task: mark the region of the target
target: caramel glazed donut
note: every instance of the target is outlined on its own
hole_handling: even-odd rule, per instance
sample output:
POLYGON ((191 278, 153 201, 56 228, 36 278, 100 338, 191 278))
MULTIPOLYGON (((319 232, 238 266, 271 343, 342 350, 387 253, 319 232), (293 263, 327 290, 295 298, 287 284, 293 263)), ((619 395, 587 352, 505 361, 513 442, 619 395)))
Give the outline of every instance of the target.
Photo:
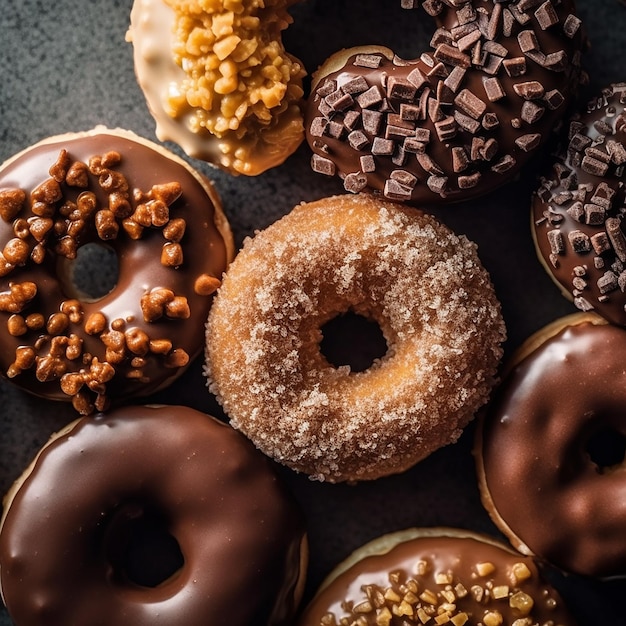
POLYGON ((210 390, 215 394, 233 423, 270 457, 315 479, 333 482, 367 480, 403 471, 436 449, 455 440, 490 394, 501 355, 505 331, 499 305, 488 275, 477 256, 475 245, 421 212, 363 194, 344 195, 297 206, 291 213, 245 242, 224 279, 208 318, 207 331, 206 368, 210 390), (349 366, 333 367, 321 352, 322 327, 327 321, 350 310, 378 323, 387 342, 388 352, 364 371, 352 373, 349 366))
POLYGON ((297 626, 333 626, 355 624, 362 626, 404 626, 408 624, 432 624, 502 626, 574 626, 575 620, 564 605, 556 590, 544 581, 535 562, 484 536, 456 529, 434 528, 430 529, 410 529, 381 537, 360 548, 331 573, 299 621, 297 626))
POLYGON ((557 321, 531 338, 514 360, 512 369, 490 404, 478 433, 476 456, 483 502, 494 521, 516 548, 526 554, 533 554, 569 572, 604 578, 626 575, 625 501, 624 442, 626 438, 626 373, 624 369, 622 348, 626 349, 626 332, 592 313, 578 313, 557 321))
POLYGON ((626 83, 612 85, 588 103, 586 111, 574 118, 569 125, 568 141, 549 175, 545 177, 533 198, 532 212, 533 224, 532 230, 539 257, 548 272, 567 297, 582 311, 593 310, 613 323, 626 326, 626 239, 622 222, 626 204, 624 188, 624 167, 626 163, 626 83))
POLYGON ((100 129, 49 138, 21 152, 0 167, 0 372, 28 392, 51 399, 70 400, 81 415, 106 408, 111 400, 151 393, 173 381, 202 349, 202 331, 214 293, 234 249, 231 233, 212 185, 173 154, 127 131, 100 129), (78 290, 72 279, 73 264, 81 248, 87 244, 107 245, 117 256, 119 269, 116 287, 96 302, 78 290))
POLYGON ((126 38, 133 43, 135 74, 156 123, 156 133, 159 139, 176 141, 191 157, 203 159, 234 174, 256 175, 283 162, 304 140, 304 132, 301 107, 303 95, 302 80, 305 74, 302 64, 285 50, 280 38, 281 32, 293 21, 286 9, 297 0, 220 0, 209 2, 198 0, 135 0, 131 13, 131 24, 126 38))
MULTIPOLYGON (((357 192, 367 188, 378 190, 389 199, 426 205, 446 200, 465 200, 490 191, 512 178, 534 156, 559 121, 580 80, 580 54, 585 39, 572 0, 474 0, 426 0, 421 3, 428 14, 436 18, 438 27, 431 41, 432 50, 411 61, 400 60, 390 49, 373 46, 343 50, 332 57, 315 73, 312 95, 307 103, 305 121, 307 140, 313 151, 312 166, 317 173, 341 176, 346 191, 357 192)), ((417 0, 409 0, 405 5, 418 6, 417 0)))
POLYGON ((307 556, 303 517, 266 458, 235 430, 200 412, 184 407, 127 407, 105 415, 80 418, 51 439, 7 495, 0 533, 0 577, 3 599, 16 626, 136 626, 160 624, 172 626, 205 626, 211 624, 285 626, 290 623, 302 593, 307 556), (180 560, 166 550, 161 556, 175 571, 160 570, 163 581, 145 579, 155 567, 148 555, 160 550, 168 537, 176 542, 180 560), (141 547, 141 538, 149 536, 150 553, 141 547))

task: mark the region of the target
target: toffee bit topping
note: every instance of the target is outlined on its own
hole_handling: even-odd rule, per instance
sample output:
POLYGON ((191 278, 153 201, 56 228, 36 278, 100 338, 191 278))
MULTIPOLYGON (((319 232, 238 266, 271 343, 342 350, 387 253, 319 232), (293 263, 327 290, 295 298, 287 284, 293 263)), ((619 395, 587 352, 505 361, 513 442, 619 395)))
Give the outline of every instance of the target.
MULTIPOLYGON (((309 130, 314 156, 311 161, 312 170, 327 175, 351 176, 345 188, 356 193, 362 189, 359 174, 378 173, 368 181, 380 187, 383 195, 397 200, 421 198, 424 187, 441 196, 482 184, 484 173, 503 175, 516 166, 515 152, 532 152, 542 143, 544 131, 540 127, 547 112, 562 108, 569 94, 567 85, 574 82, 580 71, 579 55, 565 51, 573 46, 567 41, 580 36, 580 20, 555 0, 515 0, 489 3, 477 10, 470 1, 406 0, 402 4, 412 8, 419 4, 432 16, 440 16, 445 10, 456 13, 442 22, 453 24, 448 28, 440 26, 432 36, 430 52, 424 52, 417 61, 390 60, 378 53, 356 55, 340 70, 323 80, 314 93, 311 101, 316 108, 309 130), (405 198, 407 189, 400 189, 389 173, 411 166, 414 154, 427 154, 436 163, 437 172, 420 179, 405 198), (489 157, 474 152, 465 163, 459 150, 471 145, 473 138, 480 135, 483 140, 496 139, 489 157), (532 64, 555 73, 565 74, 565 78, 555 78, 554 86, 545 79, 524 80, 532 64), (509 99, 511 113, 504 129, 491 105, 509 99), (544 50, 542 46, 547 37, 562 41, 564 48, 544 50), (430 139, 425 141, 417 136, 423 130, 432 130, 436 153, 430 139), (338 149, 337 142, 342 142, 354 154, 338 149), (512 138, 506 146, 503 132, 512 138), (519 99, 507 93, 510 88, 519 99)), ((588 171, 599 171, 602 167, 595 155, 583 155, 588 171)), ((615 146, 610 153, 626 165, 626 152, 615 146)))
POLYGON ((385 586, 369 583, 362 584, 360 596, 352 596, 342 602, 340 611, 326 613, 320 618, 319 626, 390 626, 405 624, 465 626, 472 618, 484 626, 501 626, 508 623, 514 626, 548 625, 556 622, 544 620, 540 614, 556 617, 558 603, 549 590, 533 579, 533 574, 525 563, 519 562, 508 567, 508 582, 504 566, 498 567, 491 563, 477 563, 474 568, 478 582, 468 586, 461 578, 467 574, 454 571, 434 571, 434 564, 429 560, 420 560, 414 567, 415 574, 401 570, 390 572, 385 586), (537 597, 529 594, 531 584, 537 597))

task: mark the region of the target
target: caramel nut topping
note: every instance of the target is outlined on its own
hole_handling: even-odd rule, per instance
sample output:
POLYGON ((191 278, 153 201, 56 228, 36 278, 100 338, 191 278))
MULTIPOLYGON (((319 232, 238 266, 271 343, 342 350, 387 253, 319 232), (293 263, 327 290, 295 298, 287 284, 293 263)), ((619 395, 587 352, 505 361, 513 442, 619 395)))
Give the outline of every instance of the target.
POLYGON ((197 278, 194 284, 194 291, 200 295, 209 296, 216 292, 220 286, 221 282, 218 278, 211 276, 207 274, 203 274, 197 278))
POLYGON ((87 165, 81 162, 74 162, 69 168, 65 178, 65 181, 69 186, 79 188, 86 188, 89 183, 89 179, 88 175, 89 171, 87 165))
POLYGON ((129 136, 106 132, 74 136, 36 145, 0 169, 0 275, 6 281, 0 289, 0 314, 8 347, 1 368, 20 385, 37 393, 45 381, 45 393, 61 399, 71 397, 74 406, 82 415, 109 404, 109 395, 135 394, 154 389, 173 377, 172 368, 183 367, 201 346, 201 330, 194 340, 191 327, 204 324, 210 301, 193 289, 198 273, 224 272, 228 246, 213 220, 216 210, 206 188, 186 166, 129 136), (65 292, 75 294, 56 282, 64 271, 56 258, 75 259, 84 244, 105 242, 121 261, 135 264, 131 270, 120 269, 120 284, 98 302, 59 295, 65 292), (20 188, 2 183, 6 166, 9 180, 21 180, 20 188), (132 281, 148 286, 148 297, 142 298, 132 281), (171 320, 194 320, 187 328, 171 320), (183 340, 164 340, 170 331, 183 340))
POLYGON ((64 197, 59 183, 55 180, 51 178, 43 182, 34 189, 31 193, 31 197, 33 201, 47 205, 53 205, 64 197))
POLYGON ((183 237, 185 232, 186 224, 185 220, 178 218, 174 218, 169 221, 163 230, 163 235, 168 241, 179 242, 181 241, 183 237))
POLYGON ((85 331, 90 335, 94 335, 102 333, 106 327, 107 322, 105 317, 103 313, 99 312, 96 312, 91 314, 85 323, 85 331))
POLYGON ((183 264, 183 250, 179 243, 170 242, 163 245, 162 249, 161 260, 162 265, 169 267, 177 267, 183 264))
POLYGON ((14 265, 23 265, 28 259, 30 251, 29 245, 26 242, 19 238, 15 238, 6 243, 2 253, 5 259, 10 263, 14 265))
POLYGON ((17 216, 24 206, 26 199, 26 194, 24 190, 12 188, 13 189, 0 189, 0 217, 6 222, 10 222, 17 216))
POLYGON ((25 319, 20 315, 14 314, 9 317, 7 324, 7 328, 9 333, 13 336, 20 336, 25 334, 28 330, 25 319))
POLYGON ((61 183, 65 181, 70 166, 72 162, 69 154, 66 149, 62 149, 55 163, 50 167, 49 172, 50 176, 58 182, 61 183))

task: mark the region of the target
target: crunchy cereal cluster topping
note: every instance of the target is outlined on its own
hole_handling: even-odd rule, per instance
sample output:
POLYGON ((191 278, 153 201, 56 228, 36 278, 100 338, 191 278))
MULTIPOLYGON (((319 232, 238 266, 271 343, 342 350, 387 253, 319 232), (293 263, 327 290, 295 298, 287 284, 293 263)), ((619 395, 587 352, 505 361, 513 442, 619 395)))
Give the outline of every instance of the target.
MULTIPOLYGON (((184 261, 182 242, 187 224, 183 218, 170 216, 171 207, 183 192, 179 182, 157 184, 147 191, 131 188, 125 176, 115 169, 121 162, 122 156, 116 151, 94 156, 86 163, 73 160, 64 148, 49 171, 50 176, 28 194, 25 190, 14 188, 0 189, 0 218, 12 226, 14 237, 9 239, 0 253, 0 276, 8 276, 8 289, 0 293, 0 312, 7 314, 6 328, 10 336, 24 338, 6 374, 11 379, 30 369, 39 382, 57 381, 64 394, 71 396, 74 407, 82 415, 108 406, 107 385, 116 375, 139 380, 148 380, 145 368, 150 357, 157 357, 166 368, 180 368, 188 363, 189 355, 166 338, 150 336, 129 318, 109 320, 100 310, 85 316, 83 304, 77 299, 61 300, 58 311, 46 316, 39 310, 38 287, 33 281, 10 280, 24 266, 39 265, 53 255, 74 259, 80 246, 93 239, 107 241, 125 235, 134 240, 141 239, 146 229, 161 230, 163 237, 161 262, 165 267, 178 268, 184 261), (96 336, 103 346, 103 356, 95 356, 85 349, 83 337, 96 336), (97 196, 93 189, 103 191, 97 196)), ((191 316, 187 298, 168 289, 154 288, 137 303, 145 322, 151 323, 161 318, 184 320, 191 316)), ((217 278, 202 274, 196 278, 196 294, 211 295, 221 283, 217 278)))
MULTIPOLYGON (((168 114, 174 118, 180 117, 192 108, 191 125, 193 132, 199 133, 205 130, 220 138, 232 138, 232 147, 226 140, 221 150, 234 153, 237 160, 246 161, 245 147, 236 147, 236 142, 249 133, 254 134, 276 125, 279 117, 292 107, 292 120, 300 117, 298 102, 303 98, 302 79, 304 72, 301 64, 284 50, 279 36, 292 20, 286 9, 288 0, 165 0, 175 12, 175 39, 173 47, 174 61, 186 72, 186 78, 179 84, 170 86, 168 114)), ((294 125, 287 123, 282 126, 285 133, 302 133, 301 123, 294 125)), ((240 163, 236 168, 245 172, 245 163, 240 163)))
MULTIPOLYGON (((382 587, 372 583, 361 586, 363 597, 358 601, 345 600, 342 604, 344 614, 339 615, 329 612, 320 621, 320 626, 437 626, 441 625, 458 626, 473 624, 477 626, 558 626, 555 621, 540 622, 532 615, 536 600, 520 588, 523 583, 532 579, 532 573, 524 562, 516 563, 506 571, 506 584, 496 584, 494 578, 498 568, 491 562, 476 563, 471 571, 472 585, 464 583, 454 571, 434 571, 434 563, 422 559, 415 564, 415 578, 401 570, 389 572, 389 585, 382 587)), ((556 604, 553 598, 542 598, 543 602, 556 604)))

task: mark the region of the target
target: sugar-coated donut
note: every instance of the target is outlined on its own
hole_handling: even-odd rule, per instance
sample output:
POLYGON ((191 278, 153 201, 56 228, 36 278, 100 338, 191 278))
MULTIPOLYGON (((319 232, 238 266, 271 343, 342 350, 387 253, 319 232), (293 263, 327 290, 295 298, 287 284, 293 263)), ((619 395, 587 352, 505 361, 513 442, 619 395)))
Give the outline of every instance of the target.
POLYGON ((301 513, 279 481, 269 461, 241 435, 228 426, 192 408, 160 406, 127 408, 77 420, 51 439, 7 495, 0 533, 0 578, 3 599, 16 626, 94 626, 138 626, 154 624, 196 626, 221 623, 237 626, 289 624, 301 596, 306 562, 306 537, 301 513), (179 569, 159 573, 166 579, 145 580, 154 550, 160 550, 168 537, 175 540, 182 559, 167 561, 179 569), (153 536, 142 549, 141 540, 153 536))
POLYGON ((626 539, 623 531, 626 524, 624 454, 626 443, 626 378, 622 348, 626 349, 626 331, 591 313, 578 313, 558 320, 531 337, 514 358, 512 368, 489 405, 478 433, 476 452, 479 479, 483 503, 495 522, 516 548, 526 554, 533 554, 567 571, 599 577, 626 576, 626 539))
POLYGON ((456 440, 477 409, 487 400, 499 362, 505 331, 499 305, 489 278, 478 257, 475 245, 421 212, 363 194, 347 194, 297 206, 292 212, 246 242, 227 273, 215 301, 207 325, 207 373, 210 387, 235 425, 270 457, 315 479, 333 481, 368 480, 405 470, 441 446, 456 440), (378 323, 389 347, 386 354, 364 371, 352 373, 348 366, 332 367, 320 349, 323 324, 348 310, 378 323))
POLYGON ((548 176, 542 180, 540 187, 533 197, 532 214, 532 229, 539 257, 549 274, 569 299, 582 311, 593 310, 613 323, 626 326, 626 230, 622 222, 626 200, 624 167, 626 163, 626 83, 612 85, 588 103, 587 108, 570 122, 567 142, 548 176))
POLYGON ((148 394, 172 382, 202 349, 202 329, 221 276, 234 252, 233 237, 212 184, 172 153, 129 132, 97 128, 91 131, 54 136, 26 149, 0 166, 0 372, 25 390, 50 399, 70 400, 81 415, 107 408, 110 400, 148 394), (90 243, 114 251, 119 265, 116 285, 109 293, 96 300, 81 292, 72 279, 72 269, 81 248, 90 243))
POLYGON ((127 37, 133 44, 136 75, 156 124, 158 138, 176 142, 191 156, 202 159, 236 174, 256 175, 281 163, 296 150, 304 138, 301 107, 303 95, 302 80, 305 73, 301 62, 285 51, 280 34, 292 20, 286 10, 295 0, 237 0, 209 2, 198 0, 135 0, 131 13, 131 24, 127 37))
POLYGON ((429 529, 411 529, 383 536, 361 547, 331 573, 298 622, 298 626, 334 626, 352 624, 363 626, 403 626, 407 624, 464 626, 474 625, 493 626, 574 626, 575 622, 555 589, 545 581, 533 559, 516 553, 491 538, 459 529, 433 528, 429 529))
POLYGON ((423 0, 410 0, 402 4, 413 7, 420 5, 436 20, 437 28, 431 41, 431 50, 411 61, 401 60, 390 49, 373 46, 344 50, 331 57, 314 76, 313 92, 307 103, 305 121, 307 140, 313 151, 312 166, 317 173, 341 176, 346 191, 377 190, 389 199, 426 205, 443 201, 462 200, 481 195, 510 180, 538 151, 563 113, 580 80, 580 54, 585 37, 572 0, 423 0))

